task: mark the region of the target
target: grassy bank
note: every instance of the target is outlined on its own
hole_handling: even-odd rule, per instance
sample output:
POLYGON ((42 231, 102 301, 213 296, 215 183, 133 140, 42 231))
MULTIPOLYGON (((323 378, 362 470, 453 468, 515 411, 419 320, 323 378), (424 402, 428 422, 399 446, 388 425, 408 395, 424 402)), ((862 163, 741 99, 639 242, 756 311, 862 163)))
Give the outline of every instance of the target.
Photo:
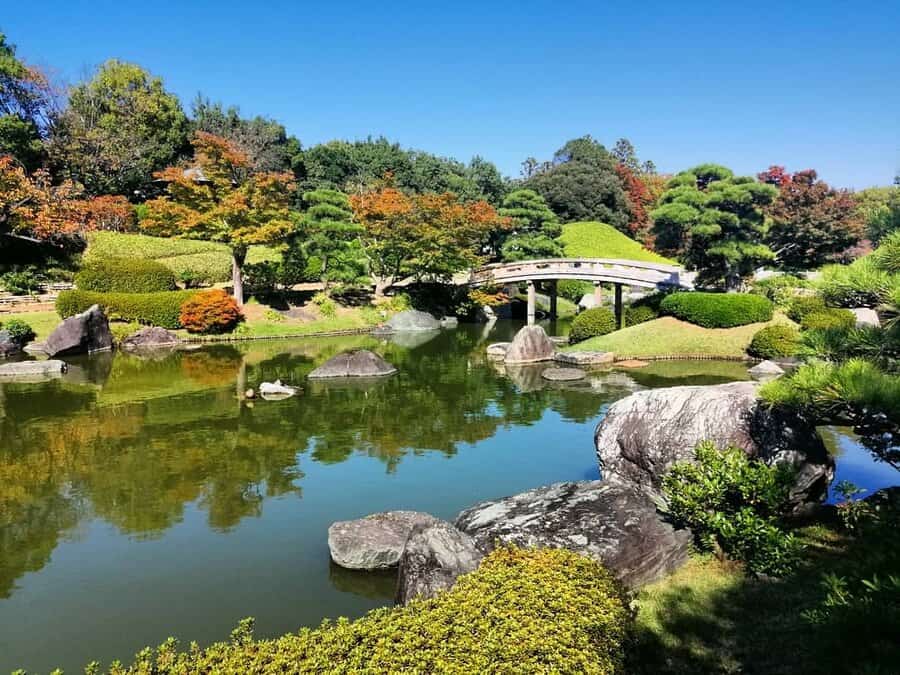
POLYGON ((60 319, 56 312, 51 310, 44 311, 9 313, 0 313, 0 324, 15 319, 23 321, 29 325, 35 331, 37 340, 43 340, 47 338, 56 326, 60 323, 60 319))
POLYGON ((677 263, 645 248, 639 243, 607 224, 593 221, 566 223, 559 240, 563 245, 566 257, 586 257, 615 258, 655 263, 673 264, 677 263))
POLYGON ((751 324, 727 329, 711 329, 698 326, 670 317, 663 317, 617 331, 604 336, 592 338, 566 348, 568 350, 586 350, 611 351, 621 356, 645 357, 654 356, 699 355, 726 357, 739 357, 744 355, 754 334, 765 326, 775 323, 784 323, 790 321, 781 315, 776 315, 772 322, 751 324))

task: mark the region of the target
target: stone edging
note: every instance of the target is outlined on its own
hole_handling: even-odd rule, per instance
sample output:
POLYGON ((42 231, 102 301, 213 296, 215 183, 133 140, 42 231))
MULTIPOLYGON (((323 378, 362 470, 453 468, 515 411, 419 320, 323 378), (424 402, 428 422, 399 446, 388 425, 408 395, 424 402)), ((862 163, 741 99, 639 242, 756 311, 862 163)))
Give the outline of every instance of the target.
POLYGON ((309 333, 255 336, 251 335, 230 335, 192 336, 180 338, 183 343, 197 344, 237 342, 258 340, 312 337, 327 337, 351 335, 358 335, 370 333, 374 327, 365 327, 367 328, 349 329, 330 331, 325 331, 309 333))
POLYGON ((662 355, 639 356, 615 354, 613 363, 624 361, 634 360, 655 362, 656 361, 679 361, 700 360, 723 361, 754 363, 759 363, 762 359, 751 357, 747 355, 737 356, 714 355, 706 354, 684 354, 662 355))

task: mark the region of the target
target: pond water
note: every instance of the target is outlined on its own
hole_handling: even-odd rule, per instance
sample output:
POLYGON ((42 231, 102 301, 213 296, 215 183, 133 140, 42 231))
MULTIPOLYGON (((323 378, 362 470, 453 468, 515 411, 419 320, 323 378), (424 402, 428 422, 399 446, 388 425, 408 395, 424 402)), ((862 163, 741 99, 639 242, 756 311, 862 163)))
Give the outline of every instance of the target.
MULTIPOLYGON (((347 572, 330 564, 326 539, 329 523, 387 509, 417 509, 449 518, 473 503, 556 481, 597 478, 592 432, 609 404, 637 389, 682 384, 711 384, 747 378, 741 363, 669 362, 638 370, 599 372, 580 384, 544 385, 535 366, 505 371, 484 357, 487 343, 510 339, 520 324, 500 322, 491 327, 476 326, 385 341, 366 336, 212 346, 153 359, 111 353, 74 361, 65 378, 43 384, 0 384, 0 672, 19 667, 41 672, 59 666, 76 673, 89 660, 129 659, 136 650, 174 635, 184 642, 222 640, 243 616, 257 617, 257 635, 276 635, 340 615, 355 616, 392 601, 393 576, 347 572), (398 367, 399 374, 378 382, 310 384, 305 374, 332 355, 350 348, 372 348, 398 367), (275 378, 304 387, 300 396, 277 402, 243 401, 238 392, 275 378)), ((855 453, 852 437, 835 429, 834 441, 854 462, 854 481, 866 486, 867 476, 882 470, 855 453)))

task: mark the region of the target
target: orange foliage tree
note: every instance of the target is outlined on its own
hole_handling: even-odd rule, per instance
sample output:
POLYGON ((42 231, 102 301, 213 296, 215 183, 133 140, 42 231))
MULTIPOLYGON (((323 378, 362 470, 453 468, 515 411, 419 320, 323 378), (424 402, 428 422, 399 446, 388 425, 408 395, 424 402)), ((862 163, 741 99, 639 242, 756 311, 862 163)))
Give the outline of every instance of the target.
POLYGON ((218 241, 227 244, 232 252, 232 273, 234 297, 239 305, 243 305, 242 270, 249 245, 270 243, 284 237, 294 229, 289 203, 295 187, 292 174, 269 172, 252 173, 249 157, 226 138, 198 131, 192 143, 195 150, 195 166, 190 169, 172 166, 156 173, 155 177, 167 185, 167 195, 147 202, 147 216, 140 225, 152 234, 218 241))
POLYGON ((404 276, 413 276, 418 279, 446 280, 456 272, 478 265, 482 260, 481 249, 492 231, 510 228, 509 219, 499 216, 493 207, 483 201, 462 204, 453 193, 414 195, 410 196, 390 187, 349 198, 356 219, 364 228, 362 238, 375 280, 376 296, 381 295, 404 276))

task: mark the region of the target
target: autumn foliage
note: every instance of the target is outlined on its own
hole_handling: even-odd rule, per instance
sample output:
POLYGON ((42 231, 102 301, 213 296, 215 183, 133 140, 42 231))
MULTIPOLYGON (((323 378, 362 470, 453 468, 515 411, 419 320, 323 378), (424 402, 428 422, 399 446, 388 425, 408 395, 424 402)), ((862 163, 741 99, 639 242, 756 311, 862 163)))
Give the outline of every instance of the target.
POLYGON ((629 203, 631 215, 628 225, 628 233, 631 237, 647 246, 652 245, 651 226, 649 211, 654 202, 653 196, 641 177, 624 164, 620 163, 616 165, 616 172, 622 182, 629 203))
POLYGON ((216 289, 195 294, 182 304, 179 318, 182 326, 192 333, 220 333, 229 332, 243 317, 235 299, 220 289, 216 289))

